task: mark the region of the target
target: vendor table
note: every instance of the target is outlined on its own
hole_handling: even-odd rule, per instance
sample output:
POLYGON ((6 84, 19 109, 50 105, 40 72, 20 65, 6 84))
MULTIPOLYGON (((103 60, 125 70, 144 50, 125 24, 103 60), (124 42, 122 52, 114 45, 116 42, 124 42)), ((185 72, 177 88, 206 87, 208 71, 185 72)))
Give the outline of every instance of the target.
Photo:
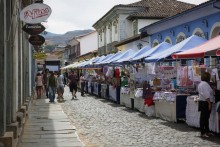
POLYGON ((144 103, 145 99, 144 99, 140 97, 140 98, 135 97, 133 98, 134 100, 134 109, 136 109, 140 111, 141 112, 145 112, 145 104, 144 103))
POLYGON ((109 99, 118 103, 120 103, 120 87, 115 87, 111 85, 109 85, 109 99))
POLYGON ((121 87, 120 98, 120 104, 125 106, 129 108, 132 108, 132 101, 130 97, 130 92, 129 88, 125 87, 121 87))
MULTIPOLYGON (((158 117, 165 120, 170 121, 176 122, 180 119, 185 119, 186 103, 186 101, 187 95, 175 95, 175 96, 174 100, 172 97, 174 96, 167 96, 170 97, 166 99, 170 99, 169 101, 164 98, 157 100, 154 99, 155 107, 155 111, 156 117, 158 117)), ((155 96, 157 93, 156 91, 155 96)))
POLYGON ((94 93, 97 97, 98 95, 99 88, 98 87, 99 83, 95 82, 93 84, 93 95, 94 93))
POLYGON ((106 98, 107 100, 107 93, 106 95, 107 88, 107 84, 101 84, 101 96, 102 98, 106 98))
MULTIPOLYGON (((190 126, 196 127, 199 128, 200 126, 199 122, 200 118, 200 112, 198 110, 198 96, 188 96, 187 98, 186 115, 186 123, 190 126)), ((219 125, 218 118, 217 107, 219 106, 220 102, 216 103, 215 102, 212 106, 212 110, 210 115, 209 124, 209 129, 214 132, 219 133, 219 125)))
POLYGON ((93 94, 93 82, 88 82, 88 93, 93 94))

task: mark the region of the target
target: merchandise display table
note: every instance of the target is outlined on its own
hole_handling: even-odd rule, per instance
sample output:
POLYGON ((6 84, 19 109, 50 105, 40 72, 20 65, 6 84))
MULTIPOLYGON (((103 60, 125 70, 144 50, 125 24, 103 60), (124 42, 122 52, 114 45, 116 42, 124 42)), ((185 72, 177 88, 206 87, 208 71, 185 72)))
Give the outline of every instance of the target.
MULTIPOLYGON (((198 96, 194 95, 196 96, 188 96, 187 98, 186 115, 186 123, 190 126, 199 128, 200 126, 199 122, 200 118, 200 112, 198 110, 198 96)), ((214 103, 212 106, 212 110, 210 116, 209 122, 209 126, 210 130, 214 132, 219 133, 219 129, 218 116, 217 109, 220 103, 219 101, 218 103, 214 103)))
POLYGON ((125 87, 121 87, 120 98, 120 104, 126 106, 124 107, 132 108, 131 100, 130 95, 130 88, 125 87))
POLYGON ((88 92, 89 94, 93 94, 93 82, 88 82, 88 92))
POLYGON ((118 103, 119 105, 120 103, 120 87, 115 87, 111 85, 109 85, 109 99, 118 103))
POLYGON ((116 92, 116 88, 114 86, 110 85, 109 86, 109 99, 115 101, 116 103, 117 100, 117 98, 116 95, 117 97, 116 92))
POLYGON ((101 84, 101 97, 107 99, 108 98, 107 95, 107 84, 101 84))
POLYGON ((158 117, 162 119, 175 122, 177 121, 176 116, 176 103, 174 102, 162 101, 162 100, 160 101, 154 101, 155 105, 155 113, 156 117, 158 117))
POLYGON ((93 95, 94 93, 97 97, 98 96, 99 90, 98 85, 100 84, 96 82, 94 82, 93 85, 93 95))
POLYGON ((133 100, 134 98, 134 109, 136 109, 140 111, 141 112, 145 112, 145 104, 144 103, 145 99, 141 98, 134 97, 133 100))
MULTIPOLYGON (((163 98, 155 98, 154 96, 155 110, 156 117, 158 117, 165 120, 170 121, 176 122, 180 119, 185 119, 186 103, 186 101, 187 95, 175 95, 175 98, 173 98, 174 96, 171 92, 171 94, 166 93, 163 98)), ((158 96, 157 93, 156 91, 155 96, 158 96)))

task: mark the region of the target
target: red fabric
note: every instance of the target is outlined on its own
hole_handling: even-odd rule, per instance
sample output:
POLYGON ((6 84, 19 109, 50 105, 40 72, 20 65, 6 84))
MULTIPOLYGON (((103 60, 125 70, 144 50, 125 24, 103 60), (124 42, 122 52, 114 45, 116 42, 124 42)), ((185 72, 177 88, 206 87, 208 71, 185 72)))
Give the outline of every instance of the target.
MULTIPOLYGON (((220 35, 219 35, 216 37, 211 39, 200 45, 186 51, 179 53, 173 54, 172 57, 174 59, 179 59, 196 58, 203 58, 206 54, 207 52, 216 51, 214 50, 220 49, 220 35)), ((217 53, 211 55, 213 55, 216 56, 214 55, 220 56, 220 52, 218 50, 217 53)))
POLYGON ((119 69, 115 69, 115 77, 118 78, 120 77, 120 73, 119 69))
POLYGON ((149 98, 145 99, 145 100, 144 104, 147 105, 149 106, 147 107, 154 105, 153 98, 149 98))

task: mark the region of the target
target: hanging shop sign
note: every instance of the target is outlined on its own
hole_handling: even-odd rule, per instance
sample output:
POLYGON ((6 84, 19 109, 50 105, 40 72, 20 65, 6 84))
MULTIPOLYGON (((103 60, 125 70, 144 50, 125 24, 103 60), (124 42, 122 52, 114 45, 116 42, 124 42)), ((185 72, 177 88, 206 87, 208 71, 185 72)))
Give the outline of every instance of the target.
POLYGON ((40 23, 36 24, 28 24, 27 22, 27 24, 23 26, 22 30, 31 35, 37 35, 41 33, 45 30, 45 27, 41 24, 40 23))
POLYGON ((40 46, 41 45, 45 42, 45 38, 44 37, 39 35, 34 35, 36 36, 32 36, 29 38, 29 42, 33 45, 36 46, 40 46))
POLYGON ((21 11, 20 15, 20 19, 25 22, 27 23, 34 24, 39 23, 43 21, 47 20, 47 19, 51 14, 52 10, 51 9, 48 5, 40 3, 36 3, 32 4, 26 7, 21 11))
POLYGON ((33 58, 36 59, 46 59, 47 56, 46 53, 36 52, 33 54, 33 58))

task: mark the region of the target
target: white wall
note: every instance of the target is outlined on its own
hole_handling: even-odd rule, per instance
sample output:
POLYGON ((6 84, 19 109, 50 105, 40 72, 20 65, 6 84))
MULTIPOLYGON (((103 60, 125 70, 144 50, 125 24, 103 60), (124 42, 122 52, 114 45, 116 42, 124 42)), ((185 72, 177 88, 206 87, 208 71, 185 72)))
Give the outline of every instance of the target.
POLYGON ((139 50, 137 46, 140 42, 143 46, 143 47, 149 45, 147 46, 151 46, 149 44, 149 37, 144 37, 146 38, 143 38, 140 40, 135 41, 128 43, 124 45, 122 45, 118 47, 117 46, 118 50, 122 50, 121 51, 130 49, 139 50))
POLYGON ((82 55, 87 53, 98 49, 98 45, 97 38, 98 34, 96 31, 92 33, 85 36, 81 38, 80 39, 80 43, 81 55, 82 55))
MULTIPOLYGON (((157 19, 146 19, 148 20, 144 19, 139 19, 138 22, 138 30, 144 27, 156 22, 160 20, 157 19)), ((139 31, 139 33, 140 33, 140 32, 139 31)))

